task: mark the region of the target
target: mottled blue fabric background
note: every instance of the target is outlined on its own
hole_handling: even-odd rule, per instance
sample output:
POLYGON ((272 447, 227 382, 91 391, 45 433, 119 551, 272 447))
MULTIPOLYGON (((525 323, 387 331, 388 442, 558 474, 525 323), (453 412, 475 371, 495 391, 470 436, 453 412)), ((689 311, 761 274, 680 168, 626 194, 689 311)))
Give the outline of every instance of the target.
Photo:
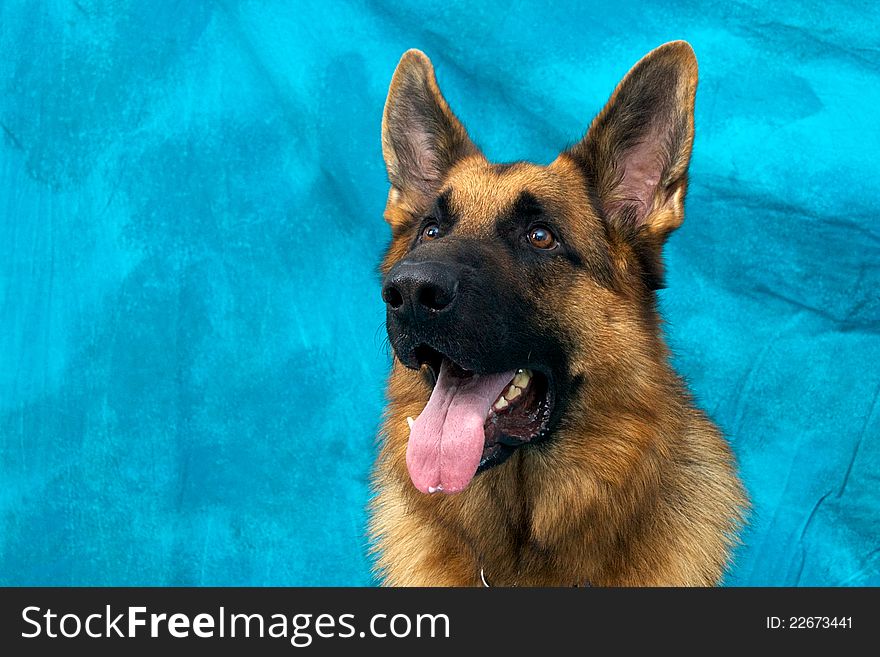
POLYGON ((668 243, 669 287, 661 296, 676 361, 705 407, 730 436, 754 503, 752 522, 726 582, 733 585, 880 585, 880 180, 877 163, 880 150, 880 4, 869 2, 529 2, 265 2, 5 0, 0 6, 0 584, 215 585, 359 585, 371 583, 364 529, 368 482, 388 363, 376 265, 390 234, 381 217, 387 188, 380 148, 380 117, 390 76, 402 51, 417 46, 432 56, 443 91, 489 157, 498 160, 531 159, 545 163, 580 135, 625 71, 644 53, 669 39, 689 39, 701 61, 692 180, 685 225, 668 243))

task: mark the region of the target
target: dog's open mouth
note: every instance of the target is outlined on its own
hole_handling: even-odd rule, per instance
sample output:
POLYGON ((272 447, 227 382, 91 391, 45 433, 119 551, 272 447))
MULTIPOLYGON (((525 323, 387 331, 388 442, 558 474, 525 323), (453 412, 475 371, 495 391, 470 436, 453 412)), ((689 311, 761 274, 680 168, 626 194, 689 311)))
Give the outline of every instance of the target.
POLYGON ((502 463, 520 446, 540 440, 546 435, 553 404, 552 388, 548 376, 536 370, 522 368, 499 373, 484 374, 465 369, 441 354, 423 346, 418 352, 419 361, 433 373, 435 382, 430 401, 416 420, 409 418, 410 434, 407 451, 407 464, 413 484, 422 492, 456 493, 464 489, 478 472, 502 463))

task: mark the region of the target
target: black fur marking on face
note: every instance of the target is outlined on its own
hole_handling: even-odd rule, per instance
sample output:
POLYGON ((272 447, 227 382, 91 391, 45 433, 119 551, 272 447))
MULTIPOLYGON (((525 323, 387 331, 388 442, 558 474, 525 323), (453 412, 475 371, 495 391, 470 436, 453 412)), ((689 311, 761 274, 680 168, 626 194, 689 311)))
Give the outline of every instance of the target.
POLYGON ((542 202, 528 191, 523 191, 511 207, 501 214, 496 222, 496 233, 512 246, 514 251, 520 258, 530 262, 545 262, 548 257, 563 257, 576 267, 583 267, 583 258, 573 247, 568 234, 547 210, 542 202), (529 246, 526 236, 530 228, 538 224, 546 226, 557 238, 558 246, 554 249, 541 252, 529 246))
POLYGON ((497 233, 511 245, 520 257, 534 263, 546 262, 549 257, 563 257, 573 266, 588 272, 593 279, 606 289, 614 289, 614 268, 607 242, 603 240, 594 240, 589 251, 583 252, 574 246, 575 241, 573 232, 577 228, 571 226, 569 222, 557 220, 552 209, 530 192, 523 191, 509 210, 500 216, 497 222, 497 233), (543 253, 528 247, 525 237, 529 227, 539 224, 544 225, 553 232, 560 245, 555 249, 543 253))
POLYGON ((411 246, 411 250, 421 243, 421 236, 424 229, 429 223, 436 223, 440 228, 440 235, 437 240, 448 234, 453 230, 459 219, 458 214, 453 211, 451 205, 451 193, 448 189, 437 197, 429 210, 425 215, 416 225, 417 229, 411 246))
MULTIPOLYGON (((407 317, 388 311, 386 321, 389 341, 399 361, 408 368, 421 371, 427 385, 433 387, 442 357, 463 370, 486 374, 526 368, 541 374, 548 383, 549 414, 540 434, 534 437, 535 444, 545 439, 552 439, 558 424, 565 415, 572 397, 573 381, 569 359, 575 348, 565 335, 548 326, 547 316, 552 310, 544 307, 542 298, 519 273, 523 267, 522 262, 505 250, 502 241, 463 237, 452 234, 446 239, 438 239, 423 243, 408 256, 408 263, 427 263, 443 265, 459 279, 459 293, 454 304, 446 312, 407 317)), ((483 470, 504 460, 500 458, 484 465, 483 470)), ((506 455, 513 450, 505 447, 498 450, 506 455)))
POLYGON ((436 219, 440 222, 453 219, 457 222, 457 217, 452 213, 450 199, 451 201, 451 191, 447 190, 439 195, 436 199, 428 215, 436 219))

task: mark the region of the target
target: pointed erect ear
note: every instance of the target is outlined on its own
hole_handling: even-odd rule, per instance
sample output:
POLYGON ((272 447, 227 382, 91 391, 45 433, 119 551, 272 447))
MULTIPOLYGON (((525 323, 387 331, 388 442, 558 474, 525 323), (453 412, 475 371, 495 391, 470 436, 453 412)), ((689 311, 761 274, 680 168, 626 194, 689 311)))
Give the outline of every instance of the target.
POLYGON ((630 234, 646 230, 652 242, 660 245, 665 237, 682 223, 689 162, 693 139, 693 111, 698 74, 696 58, 690 45, 683 41, 674 41, 655 49, 638 62, 620 83, 604 108, 591 125, 584 139, 566 152, 586 173, 594 199, 609 222, 630 234))
POLYGON ((403 55, 393 76, 384 110, 382 128, 382 148, 392 189, 389 197, 398 203, 403 203, 416 212, 425 210, 439 189, 444 177, 455 162, 466 156, 479 153, 460 121, 454 115, 440 92, 430 60, 422 51, 412 49, 403 55))

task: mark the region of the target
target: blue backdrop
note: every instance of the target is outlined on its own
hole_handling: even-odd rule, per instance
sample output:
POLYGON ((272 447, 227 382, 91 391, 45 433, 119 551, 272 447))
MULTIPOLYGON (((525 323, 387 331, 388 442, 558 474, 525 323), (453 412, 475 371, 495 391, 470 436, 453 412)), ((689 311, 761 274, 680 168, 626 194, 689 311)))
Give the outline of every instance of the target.
POLYGON ((880 585, 880 230, 877 156, 880 151, 880 6, 876 3, 723 2, 597 3, 399 1, 343 3, 5 0, 0 12, 0 584, 355 585, 371 583, 365 544, 365 504, 388 362, 376 265, 390 234, 381 217, 387 188, 380 148, 380 117, 390 76, 402 51, 417 46, 432 56, 445 95, 488 155, 495 160, 531 159, 545 163, 580 135, 622 75, 644 53, 669 39, 689 39, 701 61, 692 180, 685 225, 668 244, 669 289, 661 293, 670 342, 701 403, 730 435, 755 505, 729 584, 880 585))

